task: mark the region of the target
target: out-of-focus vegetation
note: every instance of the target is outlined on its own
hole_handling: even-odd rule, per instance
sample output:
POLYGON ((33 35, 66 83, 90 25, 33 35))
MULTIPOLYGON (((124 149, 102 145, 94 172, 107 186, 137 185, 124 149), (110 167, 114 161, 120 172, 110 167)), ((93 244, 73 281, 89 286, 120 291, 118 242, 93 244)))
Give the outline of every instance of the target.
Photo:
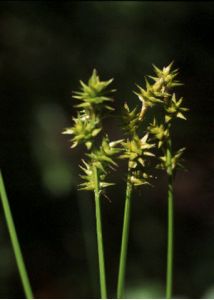
MULTIPOLYGON (((97 263, 93 200, 87 192, 77 192, 76 187, 80 182, 78 166, 83 149, 70 151, 68 139, 61 134, 62 128, 70 126, 74 102, 71 98, 71 92, 77 89, 79 79, 87 80, 94 66, 104 79, 114 77, 118 91, 115 95, 115 105, 118 115, 124 102, 134 106, 138 100, 132 91, 136 88, 133 83, 143 84, 145 74, 151 73, 151 62, 161 67, 174 59, 180 70, 180 79, 186 84, 179 90, 190 110, 188 121, 177 125, 175 147, 186 146, 187 150, 185 155, 188 172, 178 172, 175 183, 175 239, 174 296, 179 297, 212 298, 214 282, 214 234, 213 169, 214 165, 213 146, 213 102, 214 92, 213 77, 214 61, 213 57, 214 47, 211 40, 214 17, 214 4, 210 2, 103 2, 66 2, 59 3, 48 1, 1 1, 0 6, 0 103, 1 167, 24 256, 36 298, 96 298, 99 292, 97 285, 98 268, 97 263)), ((127 298, 159 298, 164 296, 166 239, 166 202, 165 177, 161 175, 155 188, 136 192, 133 198, 133 209, 127 267, 127 298)), ((103 230, 107 264, 107 282, 110 292, 109 296, 115 297, 121 230, 125 180, 121 175, 127 168, 122 163, 115 179, 119 183, 107 193, 112 203, 103 197, 103 230)), ((24 297, 4 220, 2 208, 0 208, 0 298, 24 297)), ((118 119, 104 121, 113 140, 119 138, 118 119)))

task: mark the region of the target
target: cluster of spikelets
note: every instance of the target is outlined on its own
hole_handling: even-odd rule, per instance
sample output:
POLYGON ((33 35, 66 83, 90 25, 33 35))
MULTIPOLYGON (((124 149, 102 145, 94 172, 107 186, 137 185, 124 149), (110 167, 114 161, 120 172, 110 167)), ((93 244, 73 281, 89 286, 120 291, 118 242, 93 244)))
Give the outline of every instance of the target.
MULTIPOLYGON (((170 140, 170 133, 169 133, 171 122, 175 117, 185 119, 184 112, 188 110, 181 106, 183 99, 176 100, 176 96, 172 92, 174 87, 181 85, 176 79, 179 70, 172 70, 172 63, 165 67, 161 70, 154 65, 155 76, 149 76, 145 80, 145 89, 138 85, 138 91, 134 92, 138 97, 142 104, 142 109, 138 112, 137 108, 132 109, 131 111, 126 102, 124 106, 123 120, 125 133, 128 135, 128 139, 122 142, 123 149, 123 153, 120 158, 128 159, 129 165, 130 179, 133 185, 137 185, 150 184, 150 179, 153 177, 147 172, 150 161, 150 157, 158 156, 153 153, 154 148, 162 148, 164 155, 159 157, 160 162, 157 164, 157 168, 162 168, 167 169, 166 151, 166 145, 169 138, 170 140), (147 110, 158 104, 164 108, 164 119, 162 120, 160 125, 158 125, 156 119, 145 129, 142 138, 138 133, 142 126, 146 116, 147 110), (153 83, 149 83, 149 79, 152 79, 153 83)), ((185 149, 180 149, 172 158, 171 162, 174 170, 178 166, 180 166, 180 158, 184 150, 185 149)))
POLYGON ((95 137, 99 134, 102 129, 102 125, 101 121, 102 113, 104 109, 113 110, 113 108, 106 103, 113 102, 113 99, 107 95, 115 90, 107 90, 108 85, 109 86, 113 79, 106 81, 100 81, 99 77, 97 74, 96 70, 93 70, 92 76, 90 78, 87 84, 80 80, 81 90, 74 92, 73 98, 79 100, 81 104, 75 105, 79 110, 77 113, 77 117, 73 117, 73 126, 67 129, 62 133, 67 134, 71 134, 72 136, 71 142, 72 142, 71 148, 75 147, 79 144, 85 144, 88 150, 91 150, 95 137))
POLYGON ((72 142, 71 148, 73 148, 80 144, 84 144, 90 152, 86 153, 89 161, 82 160, 83 164, 80 167, 84 173, 81 177, 85 181, 80 185, 80 189, 85 190, 94 190, 96 182, 94 168, 95 166, 98 173, 99 179, 99 187, 101 191, 104 188, 113 184, 105 181, 110 169, 114 169, 117 165, 113 159, 113 157, 121 150, 116 146, 121 143, 121 140, 111 142, 107 135, 102 139, 101 146, 97 149, 95 145, 95 138, 102 130, 102 119, 104 114, 104 110, 115 110, 108 104, 114 100, 108 95, 116 90, 107 89, 113 79, 106 81, 101 81, 95 69, 93 72, 87 84, 81 81, 80 80, 81 90, 74 93, 73 97, 81 102, 76 106, 79 110, 76 117, 73 118, 73 126, 67 129, 62 133, 72 135, 71 144, 72 142))
POLYGON ((173 172, 177 167, 182 167, 182 159, 181 157, 185 149, 184 147, 180 149, 173 154, 170 162, 168 161, 167 156, 167 151, 171 139, 170 130, 172 122, 174 119, 178 118, 186 120, 185 113, 188 109, 182 106, 183 98, 181 97, 178 101, 174 92, 174 87, 181 85, 183 85, 175 79, 178 74, 178 69, 171 71, 172 63, 161 70, 156 67, 154 67, 156 73, 156 77, 151 77, 154 81, 153 86, 148 85, 150 90, 153 91, 155 86, 155 90, 157 91, 157 86, 161 87, 157 94, 156 93, 159 102, 163 108, 164 112, 164 118, 160 122, 160 124, 158 124, 155 118, 148 128, 148 132, 153 135, 154 140, 157 144, 157 148, 162 150, 163 155, 159 157, 160 163, 157 164, 157 168, 165 169, 167 171, 171 167, 173 172))
MULTIPOLYGON (((94 146, 95 138, 102 130, 102 118, 104 114, 104 110, 115 110, 108 104, 114 100, 109 95, 113 90, 108 88, 113 79, 106 81, 100 81, 95 69, 87 85, 80 80, 81 90, 74 93, 74 98, 81 102, 76 106, 79 110, 76 117, 73 118, 73 126, 66 129, 63 133, 72 135, 71 146, 73 148, 80 144, 84 144, 90 152, 85 155, 90 159, 87 161, 83 160, 83 164, 81 168, 85 174, 80 176, 85 180, 80 186, 81 189, 90 190, 94 190, 95 186, 95 182, 94 165, 98 171, 101 189, 113 184, 105 181, 110 169, 114 169, 117 165, 114 159, 115 155, 128 161, 128 177, 132 185, 137 186, 146 184, 150 184, 152 176, 148 171, 151 159, 158 157, 154 151, 161 150, 163 155, 159 155, 159 160, 157 167, 167 170, 168 166, 168 161, 166 156, 167 144, 170 139, 170 129, 172 121, 176 118, 186 119, 184 113, 189 109, 182 107, 183 97, 177 100, 173 89, 182 84, 176 78, 178 74, 178 70, 172 70, 173 62, 161 70, 154 65, 155 76, 149 76, 145 80, 145 89, 138 85, 138 91, 134 92, 138 97, 141 102, 142 106, 139 111, 136 106, 132 111, 125 102, 122 116, 124 133, 127 138, 111 142, 106 134, 103 138, 100 146, 98 149, 94 146), (155 117, 152 123, 145 128, 143 134, 139 133, 142 129, 142 125, 145 119, 147 110, 158 104, 164 112, 163 117, 159 125, 155 117)), ((184 148, 182 148, 173 155, 171 161, 172 169, 174 170, 181 165, 181 158, 184 148)))
POLYGON ((155 147, 155 144, 149 142, 149 134, 145 132, 144 136, 140 137, 138 133, 137 133, 141 126, 142 120, 139 119, 139 113, 137 112, 137 108, 135 108, 131 111, 126 102, 124 106, 123 120, 124 126, 123 124, 124 133, 129 137, 121 142, 122 148, 122 154, 118 157, 121 159, 127 159, 128 163, 129 176, 128 177, 131 183, 135 186, 137 186, 145 184, 149 184, 149 180, 152 176, 148 174, 147 169, 148 157, 151 157, 155 155, 150 150, 155 147))

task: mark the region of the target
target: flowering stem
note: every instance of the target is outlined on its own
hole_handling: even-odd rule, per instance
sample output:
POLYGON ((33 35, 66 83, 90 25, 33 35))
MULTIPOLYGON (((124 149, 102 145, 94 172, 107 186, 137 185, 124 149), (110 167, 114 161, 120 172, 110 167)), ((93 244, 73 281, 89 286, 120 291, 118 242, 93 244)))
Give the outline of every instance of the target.
POLYGON ((117 299, 119 299, 123 297, 124 287, 125 275, 126 263, 127 253, 128 239, 129 233, 130 213, 131 198, 132 188, 132 184, 130 181, 130 174, 129 172, 127 179, 126 197, 125 202, 124 216, 123 223, 122 239, 121 246, 120 258, 119 267, 118 279, 117 288, 117 299))
POLYGON ((0 170, 0 192, 3 208, 10 237, 12 244, 13 249, 15 256, 18 269, 21 279, 25 295, 27 299, 33 299, 33 295, 26 269, 23 258, 18 239, 10 208, 5 188, 2 175, 0 170))
POLYGON ((166 298, 169 299, 172 297, 172 290, 173 270, 173 203, 173 174, 172 165, 171 158, 172 160, 171 147, 171 141, 169 138, 167 148, 167 162, 168 170, 167 168, 168 182, 168 228, 167 249, 167 264, 166 285, 166 298))
POLYGON ((106 284, 105 271, 104 252, 103 246, 102 227, 101 218, 100 199, 100 194, 99 181, 97 169, 95 165, 94 164, 93 169, 95 180, 95 191, 94 189, 95 196, 95 200, 96 220, 96 224, 97 238, 98 254, 99 264, 100 284, 101 298, 106 300, 107 296, 106 284))

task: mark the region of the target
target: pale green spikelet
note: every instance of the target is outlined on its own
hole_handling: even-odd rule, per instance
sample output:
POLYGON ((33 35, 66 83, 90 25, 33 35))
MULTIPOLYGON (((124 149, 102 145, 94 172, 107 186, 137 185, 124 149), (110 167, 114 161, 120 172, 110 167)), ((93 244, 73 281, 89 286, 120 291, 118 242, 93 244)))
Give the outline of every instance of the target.
POLYGON ((87 154, 89 158, 88 162, 83 161, 84 166, 81 166, 81 168, 84 172, 84 175, 81 175, 81 178, 84 179, 84 182, 80 184, 80 189, 83 190, 94 190, 95 186, 95 179, 94 170, 93 166, 96 166, 100 180, 99 186, 101 191, 105 188, 109 186, 114 185, 114 183, 105 181, 106 177, 109 173, 109 169, 113 169, 118 166, 117 165, 113 158, 113 157, 121 151, 121 148, 117 145, 121 144, 122 140, 114 141, 110 142, 110 141, 107 135, 103 138, 103 139, 100 147, 92 152, 87 154))
POLYGON ((94 68, 92 75, 88 81, 88 84, 86 84, 82 81, 80 81, 80 85, 81 85, 80 91, 78 91, 74 92, 74 94, 73 98, 78 99, 81 103, 77 105, 76 106, 76 107, 91 110, 99 110, 105 108, 109 110, 113 110, 114 109, 105 102, 112 102, 113 100, 112 98, 108 96, 108 94, 115 91, 116 90, 108 90, 107 87, 112 83, 113 79, 112 79, 105 81, 100 81, 100 79, 98 75, 96 70, 94 68))
POLYGON ((122 128, 125 134, 129 135, 133 135, 136 134, 137 129, 140 127, 141 122, 139 116, 139 112, 136 106, 133 110, 130 110, 130 109, 127 103, 124 103, 122 114, 122 128))
POLYGON ((183 98, 182 97, 178 100, 176 100, 176 96, 174 92, 171 98, 171 101, 169 101, 168 105, 165 106, 166 116, 165 114, 165 119, 166 123, 170 121, 174 118, 178 118, 186 120, 184 113, 190 109, 181 106, 182 102, 183 102, 183 98))
POLYGON ((77 117, 75 118, 74 116, 73 121, 73 126, 69 128, 67 128, 61 133, 65 134, 69 134, 73 136, 71 140, 72 143, 71 148, 75 147, 79 144, 84 143, 89 151, 89 149, 91 149, 93 140, 99 133, 102 129, 101 127, 100 118, 94 114, 90 116, 84 111, 82 111, 77 113, 77 117))
MULTIPOLYGON (((171 161, 171 165, 173 173, 176 169, 184 169, 183 162, 184 161, 182 157, 181 157, 183 154, 185 150, 185 148, 181 148, 172 156, 171 161)), ((160 163, 155 166, 159 169, 165 170, 167 171, 170 166, 169 166, 167 162, 167 158, 166 155, 162 155, 164 156, 160 156, 160 163)))
POLYGON ((173 63, 172 61, 167 67, 163 67, 163 69, 162 70, 153 65, 156 76, 147 76, 155 82, 152 84, 148 82, 147 78, 145 79, 146 87, 145 89, 138 85, 137 86, 139 90, 138 92, 134 92, 138 97, 142 104, 141 112, 139 116, 140 119, 143 119, 146 111, 149 107, 152 107, 157 104, 162 104, 167 101, 167 100, 171 95, 172 89, 177 86, 182 85, 179 81, 175 79, 178 74, 178 70, 171 70, 173 63))
POLYGON ((137 134, 133 136, 132 139, 126 139, 128 140, 122 142, 123 150, 122 154, 119 157, 119 158, 128 160, 128 166, 131 176, 130 176, 132 184, 135 185, 141 185, 150 183, 148 181, 151 177, 150 175, 146 173, 147 162, 148 158, 154 156, 153 152, 151 152, 151 150, 155 145, 156 144, 151 144, 148 140, 148 134, 146 134, 140 139, 137 134))

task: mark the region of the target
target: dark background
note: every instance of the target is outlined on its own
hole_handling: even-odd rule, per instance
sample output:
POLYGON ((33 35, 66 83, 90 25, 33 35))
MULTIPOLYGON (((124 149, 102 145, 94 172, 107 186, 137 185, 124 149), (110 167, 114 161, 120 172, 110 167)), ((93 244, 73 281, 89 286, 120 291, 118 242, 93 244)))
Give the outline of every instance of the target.
MULTIPOLYGON (((1 166, 18 234, 32 285, 36 298, 99 298, 98 275, 93 197, 89 192, 77 192, 77 186, 80 182, 78 165, 83 154, 83 147, 70 151, 68 137, 61 135, 62 130, 71 124, 71 119, 75 112, 73 108, 74 102, 71 98, 71 92, 79 87, 79 78, 86 82, 95 66, 104 81, 114 76, 115 105, 118 114, 125 100, 132 106, 140 103, 133 92, 136 83, 143 85, 145 75, 152 73, 152 62, 161 68, 173 60, 180 71, 179 79, 184 83, 177 93, 185 97, 185 105, 190 108, 187 122, 179 121, 174 129, 174 148, 186 146, 185 158, 188 171, 177 173, 175 185, 175 235, 174 296, 180 298, 214 298, 214 216, 213 169, 214 165, 213 142, 214 49, 213 42, 214 3, 210 2, 78 2, 0 1, 0 118, 1 166)), ((154 188, 144 188, 134 194, 127 266, 126 298, 164 298, 166 251, 166 178, 161 174, 154 188)), ((119 185, 107 191, 112 203, 103 197, 102 203, 104 240, 106 252, 107 282, 110 297, 115 297, 125 186, 124 180, 126 167, 120 166, 119 172, 112 175, 119 185)), ((1 205, 0 210, 0 298, 24 298, 1 205)), ((120 138, 116 120, 109 120, 106 127, 112 139, 120 138)))

